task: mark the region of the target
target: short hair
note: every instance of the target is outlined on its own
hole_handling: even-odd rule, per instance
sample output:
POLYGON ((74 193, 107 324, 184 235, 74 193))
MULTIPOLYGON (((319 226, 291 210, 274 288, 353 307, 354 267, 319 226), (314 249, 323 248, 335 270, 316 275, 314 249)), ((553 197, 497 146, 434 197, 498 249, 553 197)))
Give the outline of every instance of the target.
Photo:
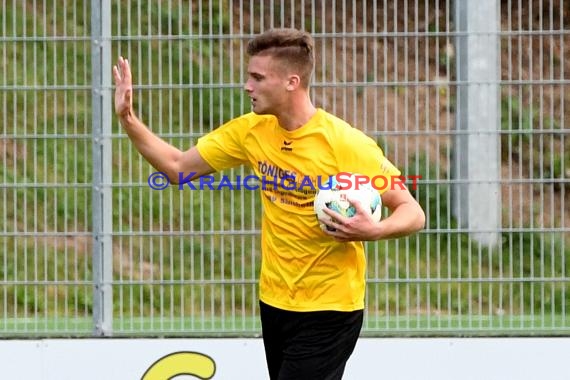
POLYGON ((276 28, 270 29, 258 35, 248 42, 247 52, 249 56, 264 55, 269 55, 279 60, 284 63, 289 67, 293 67, 298 73, 301 80, 301 84, 308 89, 315 63, 313 37, 307 32, 291 28, 276 28))

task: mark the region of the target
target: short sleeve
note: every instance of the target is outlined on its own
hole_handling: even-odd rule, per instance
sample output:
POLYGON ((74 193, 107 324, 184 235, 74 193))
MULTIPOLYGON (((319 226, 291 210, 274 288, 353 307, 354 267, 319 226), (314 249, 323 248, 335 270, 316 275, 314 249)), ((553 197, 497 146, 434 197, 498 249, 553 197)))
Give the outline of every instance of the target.
POLYGON ((399 181, 401 172, 384 154, 382 150, 374 140, 357 129, 353 129, 348 137, 342 140, 342 152, 337 154, 340 158, 340 167, 343 171, 365 175, 374 181, 375 186, 381 194, 393 186, 394 181, 399 181))
POLYGON ((232 120, 200 138, 197 143, 196 147, 202 158, 213 168, 217 171, 241 165, 247 162, 247 156, 243 146, 244 138, 248 131, 249 127, 246 119, 242 118, 238 118, 232 120))

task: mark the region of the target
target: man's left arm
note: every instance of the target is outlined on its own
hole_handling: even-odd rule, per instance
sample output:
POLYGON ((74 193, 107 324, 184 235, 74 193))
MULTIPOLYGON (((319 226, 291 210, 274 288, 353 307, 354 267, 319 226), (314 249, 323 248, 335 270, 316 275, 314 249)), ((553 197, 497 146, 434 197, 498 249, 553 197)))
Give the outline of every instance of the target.
POLYGON ((391 189, 382 194, 382 204, 392 211, 390 216, 380 221, 378 226, 379 233, 374 240, 396 238, 406 236, 416 232, 424 228, 425 224, 425 214, 421 206, 407 189, 391 189))
POLYGON ((326 209, 324 210, 333 220, 321 220, 335 231, 325 231, 337 240, 342 242, 351 241, 371 241, 384 239, 397 238, 412 234, 424 228, 425 222, 425 213, 419 204, 406 188, 397 187, 393 189, 388 190, 382 194, 382 204, 391 210, 391 214, 387 217, 378 222, 373 221, 371 217, 357 200, 349 200, 356 210, 356 214, 352 217, 345 217, 331 210, 326 209))

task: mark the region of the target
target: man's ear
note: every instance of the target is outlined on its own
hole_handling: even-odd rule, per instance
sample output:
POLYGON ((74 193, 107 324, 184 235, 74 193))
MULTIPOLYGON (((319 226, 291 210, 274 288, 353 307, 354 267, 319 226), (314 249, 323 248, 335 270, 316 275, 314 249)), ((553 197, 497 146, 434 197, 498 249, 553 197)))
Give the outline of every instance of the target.
POLYGON ((297 75, 290 75, 288 78, 288 82, 286 88, 288 91, 292 91, 298 88, 300 84, 300 77, 297 75))

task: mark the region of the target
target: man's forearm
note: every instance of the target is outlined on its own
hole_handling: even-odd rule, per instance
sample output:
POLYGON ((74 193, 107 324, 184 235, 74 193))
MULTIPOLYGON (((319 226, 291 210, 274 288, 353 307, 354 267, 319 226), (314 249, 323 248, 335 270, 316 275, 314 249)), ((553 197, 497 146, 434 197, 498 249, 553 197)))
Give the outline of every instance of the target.
POLYGON ((179 170, 179 163, 182 152, 178 149, 172 146, 153 133, 132 111, 120 116, 119 120, 125 131, 136 148, 140 153, 154 168, 167 174, 169 178, 173 179, 177 178, 179 170))
POLYGON ((399 205, 390 216, 382 220, 378 224, 378 230, 377 239, 386 239, 403 237, 414 233, 424 228, 425 222, 425 215, 422 209, 417 204, 409 202, 399 205))

